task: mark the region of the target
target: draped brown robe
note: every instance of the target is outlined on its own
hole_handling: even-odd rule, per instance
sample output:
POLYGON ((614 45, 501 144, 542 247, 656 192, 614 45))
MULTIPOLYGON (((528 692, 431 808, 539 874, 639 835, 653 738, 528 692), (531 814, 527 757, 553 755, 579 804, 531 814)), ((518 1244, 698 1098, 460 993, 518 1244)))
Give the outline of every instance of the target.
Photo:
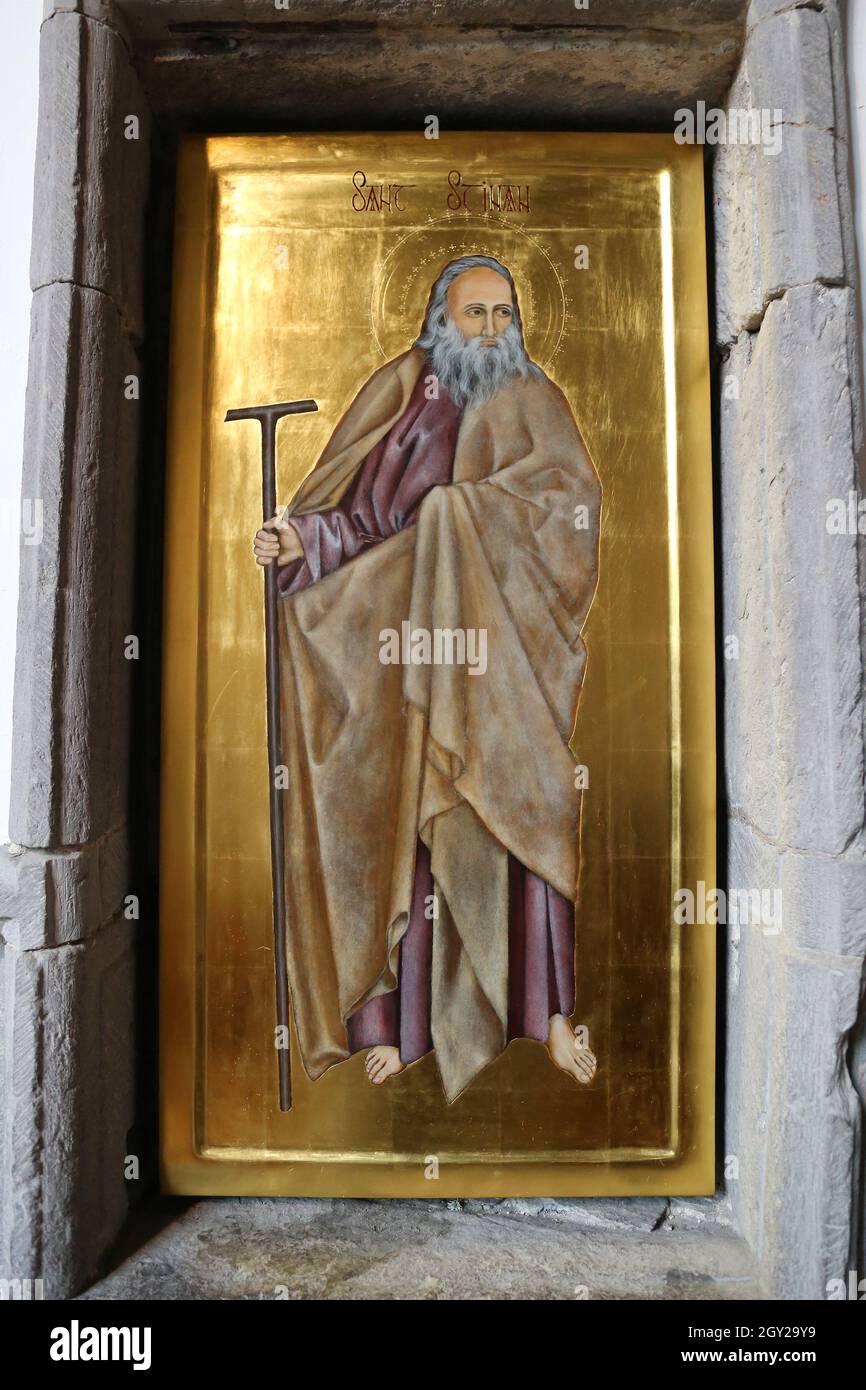
POLYGON ((302 1056, 311 1077, 350 1054, 349 1018, 396 988, 399 948, 410 924, 419 868, 431 875, 439 908, 429 939, 430 1030, 446 1095, 452 1100, 514 1033, 514 982, 509 970, 509 901, 515 901, 515 864, 572 904, 576 893, 580 802, 569 745, 586 658, 580 632, 596 586, 600 487, 568 404, 547 377, 515 378, 485 405, 443 422, 453 457, 444 478, 427 479, 418 505, 392 485, 387 493, 394 533, 383 530, 373 487, 353 489, 363 507, 337 507, 359 476, 385 477, 394 427, 417 419, 424 354, 415 348, 373 375, 341 421, 323 455, 287 510, 304 538, 306 562, 281 576, 283 757, 291 770, 286 822, 290 982, 302 1056), (428 629, 487 629, 488 670, 475 676, 465 666, 382 666, 379 634, 404 622, 428 629))
MULTIPOLYGON (((279 589, 284 596, 296 593, 334 571, 370 546, 390 538, 414 522, 418 509, 431 488, 451 483, 455 448, 462 412, 446 392, 430 398, 421 372, 403 414, 368 455, 336 507, 293 517, 293 524, 303 543, 304 556, 279 572, 279 589)), ((509 855, 508 1038, 523 1037, 546 1040, 552 1014, 570 1015, 574 1010, 575 982, 574 904, 509 855)), ((398 954, 398 989, 372 997, 347 1019, 348 1043, 353 1052, 379 1044, 396 1046, 403 1064, 415 1062, 433 1048, 431 1024, 433 943, 435 890, 427 846, 418 839, 411 911, 398 954)))

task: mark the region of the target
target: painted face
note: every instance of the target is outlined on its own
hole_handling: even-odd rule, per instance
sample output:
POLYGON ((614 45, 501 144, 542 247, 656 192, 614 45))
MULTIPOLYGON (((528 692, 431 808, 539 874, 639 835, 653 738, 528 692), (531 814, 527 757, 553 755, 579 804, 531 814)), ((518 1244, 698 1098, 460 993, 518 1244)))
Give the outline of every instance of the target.
POLYGON ((458 276, 449 289, 447 297, 447 304, 450 317, 466 340, 480 337, 486 346, 494 346, 498 337, 514 322, 513 295, 507 281, 498 273, 488 267, 477 267, 469 270, 458 276))

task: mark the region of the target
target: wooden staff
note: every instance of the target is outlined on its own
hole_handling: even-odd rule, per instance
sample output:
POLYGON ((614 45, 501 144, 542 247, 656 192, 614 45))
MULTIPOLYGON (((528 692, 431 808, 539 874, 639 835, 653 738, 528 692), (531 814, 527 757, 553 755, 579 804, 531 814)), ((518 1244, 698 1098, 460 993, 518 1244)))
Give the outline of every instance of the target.
MULTIPOLYGON (((287 928, 285 890, 285 859, 283 829, 283 802, 276 785, 277 769, 281 762, 280 743, 278 612, 277 564, 275 560, 265 567, 264 605, 266 646, 266 683, 271 855, 276 987, 276 1015, 285 1045, 277 1049, 280 1111, 291 1110, 291 1067, 287 965, 287 928)), ((252 419, 260 421, 262 434, 262 490, 263 522, 270 520, 276 514, 276 431, 279 420, 287 415, 318 411, 316 401, 308 400, 230 410, 225 417, 227 422, 252 419)))

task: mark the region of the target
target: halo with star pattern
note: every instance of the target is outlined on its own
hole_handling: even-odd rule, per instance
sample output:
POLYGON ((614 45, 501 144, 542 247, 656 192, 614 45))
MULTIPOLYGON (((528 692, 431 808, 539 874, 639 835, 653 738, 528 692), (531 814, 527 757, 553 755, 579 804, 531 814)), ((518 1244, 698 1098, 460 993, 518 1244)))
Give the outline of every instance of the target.
POLYGON ((379 262, 370 300, 371 329, 381 357, 392 359, 419 335, 432 284, 450 260, 466 255, 490 255, 501 261, 510 271, 517 287, 527 351, 544 370, 551 366, 562 343, 568 316, 568 302, 562 277, 548 250, 530 233, 503 216, 457 213, 430 219, 400 236, 379 262))

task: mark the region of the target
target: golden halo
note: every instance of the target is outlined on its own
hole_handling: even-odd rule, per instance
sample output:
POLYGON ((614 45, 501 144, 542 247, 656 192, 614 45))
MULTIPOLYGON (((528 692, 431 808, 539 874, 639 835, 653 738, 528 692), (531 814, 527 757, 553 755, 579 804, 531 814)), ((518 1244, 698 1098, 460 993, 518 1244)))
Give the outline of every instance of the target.
POLYGON ((551 364, 562 342, 567 320, 567 300, 563 279, 547 251, 531 234, 501 215, 461 213, 434 218, 402 235, 378 265, 373 286, 370 309, 372 331, 379 352, 387 360, 397 355, 419 335, 432 284, 446 264, 463 255, 490 255, 501 261, 510 271, 516 284, 527 349, 532 359, 545 369, 551 364))

